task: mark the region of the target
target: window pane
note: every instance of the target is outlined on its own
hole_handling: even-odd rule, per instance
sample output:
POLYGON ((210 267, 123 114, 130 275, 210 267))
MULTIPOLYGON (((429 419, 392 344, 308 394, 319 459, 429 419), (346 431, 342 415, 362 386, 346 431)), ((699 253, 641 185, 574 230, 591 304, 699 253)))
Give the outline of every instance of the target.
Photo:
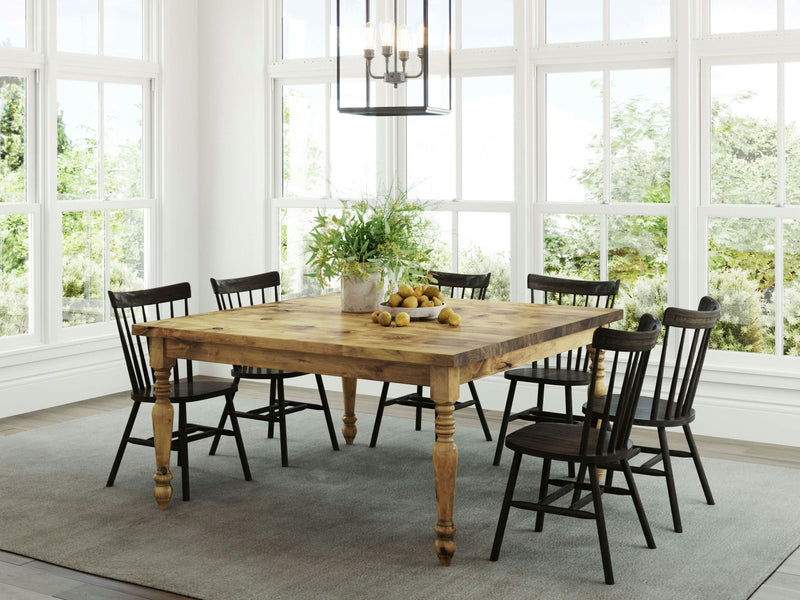
POLYGON ((25 79, 20 77, 0 77, 0 202, 26 202, 25 154, 26 99, 25 79))
POLYGON ((331 86, 332 97, 330 102, 331 132, 330 144, 331 148, 331 192, 334 197, 352 197, 359 198, 365 195, 374 195, 376 191, 376 119, 368 118, 358 115, 339 113, 336 106, 336 86, 331 86))
POLYGON ((94 82, 87 82, 63 80, 58 82, 57 90, 58 100, 57 133, 57 199, 97 199, 98 147, 98 84, 94 82))
POLYGON ((547 275, 572 278, 600 279, 600 222, 598 216, 588 215, 570 215, 548 214, 544 216, 544 270, 547 275))
POLYGON ((143 90, 141 85, 119 84, 106 83, 103 88, 104 98, 104 198, 141 198, 143 194, 142 186, 143 134, 143 117, 142 112, 143 90))
POLYGON ((773 64, 717 66, 711 68, 711 202, 731 204, 773 204, 777 202, 777 66, 773 64))
POLYGON ((800 63, 785 63, 785 130, 786 180, 786 202, 790 204, 800 204, 800 63))
POLYGON ((490 3, 486 3, 485 0, 461 0, 461 25, 462 29, 461 48, 468 48, 507 46, 512 46, 514 37, 513 18, 513 0, 494 0, 490 3))
POLYGON ((2 19, 0 19, 0 46, 26 47, 26 0, 0 0, 0 15, 2 15, 2 19))
POLYGON ((800 220, 791 219, 784 222, 784 304, 783 308, 784 320, 784 355, 800 356, 800 220))
POLYGON ((510 297, 510 217, 509 213, 490 213, 460 212, 458 220, 459 258, 459 273, 491 273, 490 284, 485 299, 509 301, 510 297))
POLYGON ((145 287, 146 276, 145 271, 145 209, 130 209, 128 210, 113 210, 109 211, 110 241, 110 278, 109 289, 116 291, 128 291, 141 289, 145 287))
POLYGON ((616 39, 670 37, 670 0, 610 0, 610 39, 616 39))
POLYGON ((62 213, 62 326, 69 327, 103 321, 104 269, 103 261, 104 241, 103 215, 101 211, 76 211, 62 213))
POLYGON ((141 59, 143 55, 142 48, 143 35, 142 28, 143 23, 142 0, 104 0, 104 28, 103 35, 105 55, 137 59, 141 59))
POLYGON ((283 0, 283 7, 282 21, 283 29, 283 59, 319 57, 325 56, 325 31, 327 27, 326 19, 325 0, 283 0))
POLYGON ((451 200, 456 198, 455 141, 455 123, 454 112, 446 115, 425 117, 406 118, 407 132, 407 179, 411 195, 422 199, 451 200))
POLYGON ((546 43, 602 41, 603 37, 603 0, 546 0, 546 43))
POLYGON ((57 0, 57 47, 59 51, 92 54, 98 54, 98 0, 57 0))
POLYGON ((547 94, 546 120, 547 202, 579 202, 584 201, 603 202, 603 133, 602 72, 582 72, 578 73, 549 73, 546 78, 547 94))
POLYGON ((800 28, 800 0, 785 0, 785 29, 796 29, 800 28))
MULTIPOLYGON (((611 73, 611 200, 615 202, 670 202, 670 176, 671 154, 670 125, 670 69, 642 69, 638 70, 618 70, 611 73)), ((603 181, 602 161, 595 166, 592 181, 603 181)))
POLYGON ((499 200, 512 201, 514 190, 514 109, 513 90, 514 84, 512 76, 463 78, 462 85, 462 197, 466 200, 499 200))
POLYGON ((711 335, 711 347, 716 349, 762 353, 774 353, 774 301, 772 297, 775 283, 774 243, 774 220, 739 218, 710 218, 708 224, 709 272, 708 293, 720 302, 722 311, 720 320, 711 335))
POLYGON ((304 196, 321 197, 325 195, 326 164, 325 147, 325 130, 326 98, 325 85, 296 85, 283 87, 283 171, 284 193, 285 197, 300 197, 304 196))
POLYGON ((449 212, 442 212, 428 211, 425 216, 430 221, 432 230, 431 235, 431 269, 449 272, 454 271, 453 258, 454 254, 453 249, 453 213, 449 212))
POLYGON ((620 293, 617 300, 616 307, 625 309, 624 320, 617 326, 622 329, 636 329, 639 317, 646 312, 661 318, 667 303, 667 218, 647 216, 610 216, 608 223, 608 279, 620 279, 620 293))
MULTIPOLYGON (((317 213, 316 209, 300 209, 282 208, 280 213, 281 291, 283 298, 288 298, 321 294, 323 290, 315 278, 303 276, 310 270, 306 266, 307 254, 306 250, 307 244, 306 240, 308 233, 314 224, 314 218, 317 213)), ((331 282, 333 286, 338 286, 338 282, 331 282)))
POLYGON ((0 215, 0 337, 24 334, 30 332, 30 273, 29 269, 30 249, 30 217, 26 215, 0 215))
POLYGON ((777 30, 777 0, 710 0, 710 32, 714 34, 750 31, 766 31, 777 30))

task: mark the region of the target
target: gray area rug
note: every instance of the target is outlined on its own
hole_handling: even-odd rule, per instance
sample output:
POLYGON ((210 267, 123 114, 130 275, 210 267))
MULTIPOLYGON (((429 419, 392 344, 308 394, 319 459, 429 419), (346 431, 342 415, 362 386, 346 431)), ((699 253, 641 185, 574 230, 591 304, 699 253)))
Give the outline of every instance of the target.
MULTIPOLYGON (((459 454, 455 520, 458 549, 450 568, 439 567, 433 548, 436 513, 431 459, 432 423, 416 433, 410 420, 385 418, 377 449, 367 448, 372 417, 360 417, 356 445, 332 452, 320 412, 302 413, 289 417, 289 468, 280 468, 278 440, 266 440, 266 425, 250 421, 243 423, 254 482, 243 481, 232 439, 223 440, 219 455, 209 458, 205 441, 190 446, 192 501, 180 501, 179 474, 175 468, 174 497, 167 511, 158 510, 152 496, 153 450, 130 446, 114 489, 103 486, 128 411, 117 411, 0 438, 0 549, 92 573, 206 599, 506 599, 619 598, 623 599, 746 599, 800 543, 800 512, 788 509, 800 494, 800 474, 794 470, 709 459, 705 461, 717 506, 706 506, 690 460, 677 460, 676 471, 685 533, 674 534, 663 480, 641 476, 637 479, 658 548, 648 550, 628 497, 605 496, 605 508, 617 585, 605 586, 594 522, 548 515, 543 533, 533 533, 534 513, 512 510, 500 560, 494 564, 488 560, 510 461, 506 454, 501 467, 491 467, 494 444, 485 442, 479 429, 463 427, 456 432, 459 454)), ((524 461, 518 490, 536 490, 539 467, 537 459, 524 461)), ((215 422, 221 406, 193 407, 215 422)), ((142 411, 141 430, 149 430, 149 411, 142 411)))

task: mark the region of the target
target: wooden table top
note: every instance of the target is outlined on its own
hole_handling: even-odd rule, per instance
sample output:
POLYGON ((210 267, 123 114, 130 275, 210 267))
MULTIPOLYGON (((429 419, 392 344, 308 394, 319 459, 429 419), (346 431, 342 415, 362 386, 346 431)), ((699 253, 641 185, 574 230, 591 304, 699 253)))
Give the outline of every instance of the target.
POLYGON ((623 311, 619 309, 567 307, 526 303, 448 299, 446 304, 463 317, 459 328, 441 324, 437 320, 413 321, 406 327, 384 327, 372 322, 369 314, 342 313, 339 294, 328 294, 224 311, 218 311, 138 324, 133 326, 133 334, 191 343, 207 342, 275 351, 299 351, 312 354, 358 358, 431 366, 458 367, 604 325, 623 318, 623 311))

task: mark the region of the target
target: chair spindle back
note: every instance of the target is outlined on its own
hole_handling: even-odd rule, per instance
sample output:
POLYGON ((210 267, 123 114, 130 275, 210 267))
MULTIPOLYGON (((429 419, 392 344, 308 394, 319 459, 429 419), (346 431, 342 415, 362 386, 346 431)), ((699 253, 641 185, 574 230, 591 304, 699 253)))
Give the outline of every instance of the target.
POLYGON ((429 275, 436 280, 436 283, 444 295, 447 295, 445 288, 449 288, 449 296, 455 298, 465 298, 483 300, 484 301, 492 273, 480 274, 464 274, 435 271, 431 271, 429 275))
MULTIPOLYGON (((530 303, 553 304, 565 306, 576 306, 602 308, 613 308, 619 289, 620 280, 597 281, 560 278, 535 274, 528 274, 527 285, 530 291, 530 303)), ((544 367, 549 369, 554 358, 555 368, 582 371, 587 371, 589 364, 589 355, 583 347, 544 359, 544 367)), ((536 363, 532 364, 536 369, 536 363)))
POLYGON ((605 352, 605 380, 608 392, 601 396, 595 396, 599 366, 594 363, 588 397, 596 399, 588 403, 589 411, 583 425, 580 451, 582 455, 592 454, 609 455, 624 449, 628 441, 648 364, 650 352, 657 342, 661 325, 657 318, 645 313, 640 319, 637 331, 622 331, 599 327, 594 333, 592 344, 594 350, 605 352), (599 418, 600 430, 594 449, 589 446, 589 440, 599 418), (612 429, 610 416, 615 399, 617 405, 612 429))
POLYGON ((224 310, 279 301, 280 274, 277 270, 264 273, 237 278, 223 279, 210 279, 219 310, 224 310))
POLYGON ((665 328, 663 345, 653 399, 651 419, 655 420, 659 417, 658 412, 664 401, 661 397, 667 361, 669 357, 667 350, 671 338, 678 344, 677 353, 671 375, 666 408, 663 416, 667 419, 686 417, 691 411, 709 343, 711 332, 720 317, 720 304, 713 298, 706 296, 700 300, 697 311, 670 307, 665 310, 663 323, 665 328))
MULTIPOLYGON (((188 301, 191 296, 191 289, 188 281, 178 284, 128 292, 107 292, 113 310, 131 384, 132 392, 139 394, 152 387, 154 379, 152 370, 149 366, 149 340, 141 336, 132 335, 131 325, 148 321, 185 316, 189 314, 188 301)), ((192 361, 177 361, 172 371, 173 381, 180 380, 180 363, 185 362, 187 380, 191 381, 193 376, 192 361)))

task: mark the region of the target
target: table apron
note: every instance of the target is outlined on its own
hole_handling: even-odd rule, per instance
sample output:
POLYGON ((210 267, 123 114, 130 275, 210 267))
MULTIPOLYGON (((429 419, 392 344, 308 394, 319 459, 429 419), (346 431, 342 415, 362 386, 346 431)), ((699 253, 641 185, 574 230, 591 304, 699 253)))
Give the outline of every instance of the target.
MULTIPOLYGON (((165 340, 165 353, 167 357, 188 359, 210 362, 297 371, 357 379, 365 379, 426 386, 430 385, 430 365, 423 365, 353 357, 314 354, 287 350, 279 351, 206 342, 189 342, 169 338, 165 340)), ((560 338, 473 362, 453 369, 457 370, 459 383, 465 383, 586 345, 591 342, 594 329, 571 334, 560 338)))

